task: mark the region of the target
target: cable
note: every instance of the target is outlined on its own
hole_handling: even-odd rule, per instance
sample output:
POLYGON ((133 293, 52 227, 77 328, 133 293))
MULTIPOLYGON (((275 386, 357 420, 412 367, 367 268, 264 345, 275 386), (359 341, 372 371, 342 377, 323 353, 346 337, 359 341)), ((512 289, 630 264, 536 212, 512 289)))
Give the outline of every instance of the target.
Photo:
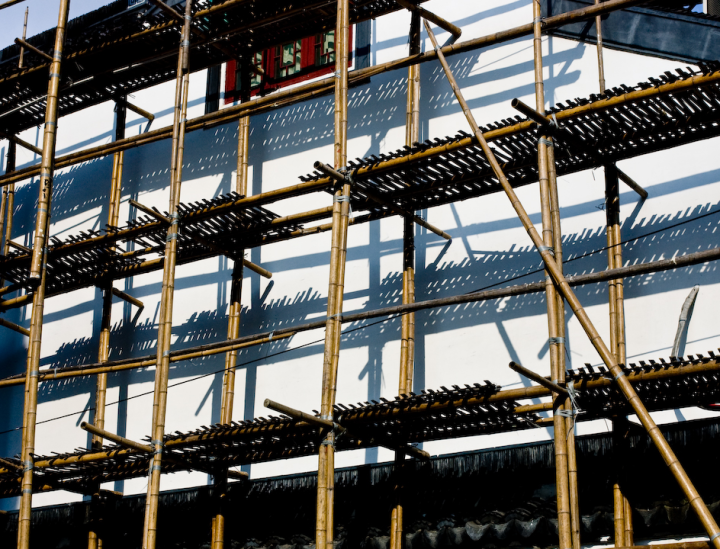
MULTIPOLYGON (((213 371, 180 381, 168 385, 168 389, 179 386, 221 373, 232 370, 258 362, 262 362, 268 358, 277 356, 313 345, 324 342, 324 337, 292 348, 286 349, 246 362, 229 367, 213 371)), ((36 425, 46 424, 51 422, 95 410, 94 406, 85 409, 55 417, 45 420, 36 422, 36 425)), ((395 315, 375 322, 350 329, 341 333, 341 336, 392 320, 400 315, 395 315)), ((153 394, 154 390, 131 396, 106 403, 106 407, 118 404, 149 395, 153 394)), ((21 430, 23 426, 20 426, 0 432, 0 435, 11 433, 21 430)))
MULTIPOLYGON (((235 369, 290 352, 323 342, 324 338, 295 347, 276 352, 257 359, 228 368, 224 368, 168 385, 168 389, 196 381, 231 369, 235 369)), ((622 241, 616 245, 621 245, 663 232, 694 221, 720 213, 720 209, 691 218, 657 230, 622 241)), ((535 270, 468 292, 464 295, 477 293, 511 281, 544 271, 544 268, 535 270)), ((341 336, 396 319, 411 312, 401 312, 375 322, 367 324, 342 332, 341 336)), ((72 416, 95 410, 96 408, 92 407, 75 412, 37 422, 36 426, 72 416)), ((608 250, 612 246, 607 246, 586 253, 563 262, 568 263, 608 250)), ((152 394, 155 391, 149 391, 105 404, 110 406, 152 394)), ((23 428, 20 426, 0 432, 0 435, 15 432, 23 428)))
MULTIPOLYGON (((713 215, 720 213, 720 209, 700 215, 657 230, 622 241, 616 245, 610 246, 606 246, 567 260, 562 263, 565 264, 608 250, 613 247, 618 246, 657 234, 694 221, 713 215)), ((468 295, 480 292, 504 284, 508 282, 534 274, 544 272, 545 268, 541 268, 519 275, 507 279, 469 292, 463 295, 468 295)))

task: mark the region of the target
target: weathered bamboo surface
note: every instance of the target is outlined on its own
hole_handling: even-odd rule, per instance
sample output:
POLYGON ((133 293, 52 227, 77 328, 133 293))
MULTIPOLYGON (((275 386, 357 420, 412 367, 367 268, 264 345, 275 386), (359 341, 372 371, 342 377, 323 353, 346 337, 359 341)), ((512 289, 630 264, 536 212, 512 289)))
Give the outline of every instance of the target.
MULTIPOLYGON (((422 301, 343 315, 342 323, 352 323, 387 316, 419 311, 439 307, 484 301, 506 297, 525 295, 544 291, 545 282, 538 282, 480 291, 454 296, 422 301)), ((625 278, 686 267, 720 259, 720 247, 704 251, 649 263, 631 265, 617 269, 566 277, 569 285, 573 287, 607 281, 621 276, 625 278)), ((297 333, 320 328, 325 326, 325 319, 321 319, 268 332, 250 335, 169 352, 171 362, 206 356, 229 350, 229 347, 241 348, 291 336, 297 333)), ((38 381, 49 381, 71 377, 146 367, 153 363, 154 355, 145 356, 55 369, 51 367, 40 372, 38 381)), ((22 373, 0 380, 0 387, 23 384, 25 377, 22 373)))
MULTIPOLYGON (((537 407, 520 408, 519 400, 550 397, 550 390, 538 385, 506 390, 488 381, 483 383, 424 391, 389 400, 333 406, 333 417, 350 432, 336 440, 337 451, 371 447, 388 438, 412 443, 534 428, 540 418, 537 407)), ((254 420, 206 426, 192 432, 165 434, 165 450, 191 463, 216 463, 219 468, 316 454, 321 441, 314 426, 285 417, 261 417, 254 420)), ((716 353, 681 358, 641 361, 623 369, 627 378, 651 411, 715 402, 720 398, 720 360, 716 353)), ((99 481, 105 482, 147 475, 148 456, 141 452, 110 445, 100 449, 36 457, 35 468, 38 484, 46 490, 62 489, 63 483, 99 481)), ((604 366, 586 366, 568 371, 567 382, 572 381, 579 394, 580 422, 628 412, 628 405, 604 366)), ((20 488, 17 468, 0 466, 0 497, 16 496, 20 488)), ((170 473, 184 469, 180 465, 165 463, 163 471, 170 473)), ((19 464, 18 459, 5 459, 13 464, 19 464)))
MULTIPOLYGON (((175 70, 175 58, 181 25, 177 17, 163 10, 129 9, 121 3, 104 7, 74 20, 69 27, 68 59, 83 67, 73 70, 72 94, 65 94, 60 103, 60 116, 173 79, 175 70)), ((190 64, 194 72, 239 56, 242 44, 256 51, 334 29, 335 11, 333 0, 303 0, 289 4, 282 0, 266 0, 262 2, 248 2, 244 0, 227 0, 221 3, 201 0, 193 8, 193 29, 204 37, 193 41, 190 64)), ((48 62, 37 54, 25 51, 24 69, 18 69, 19 46, 15 45, 3 51, 0 67, 0 113, 9 113, 2 121, 14 133, 40 123, 45 109, 42 80, 46 77, 48 62)), ((404 8, 393 2, 382 0, 359 0, 350 7, 351 23, 372 19, 404 8)), ((45 52, 53 47, 42 34, 27 40, 45 52)))
MULTIPOLYGON (((563 175, 710 137, 720 134, 720 72, 695 73, 679 70, 677 76, 670 73, 631 88, 608 90, 605 96, 572 101, 552 109, 564 129, 565 140, 557 139, 554 147, 558 175, 563 175)), ((374 156, 351 162, 356 183, 351 194, 352 211, 367 211, 370 219, 393 215, 392 208, 380 205, 363 194, 363 188, 405 210, 418 210, 496 192, 500 189, 480 149, 466 133, 405 148, 391 154, 374 156)), ((295 185, 245 198, 233 193, 197 203, 180 206, 179 264, 217 255, 217 250, 198 244, 189 234, 203 237, 229 249, 245 249, 318 232, 301 224, 331 217, 332 207, 327 207, 297 215, 280 217, 263 207, 281 199, 329 189, 334 181, 316 172, 295 185)), ((105 278, 117 279, 161 269, 165 234, 164 224, 148 216, 142 217, 117 230, 81 234, 62 240, 54 239, 48 253, 48 296, 102 283, 105 278), (117 242, 134 240, 139 250, 131 253, 110 250, 117 242)), ((496 153, 511 184, 517 187, 537 181, 535 123, 516 117, 482 128, 496 153)), ((28 253, 13 251, 0 264, 0 277, 23 284, 27 273, 28 253)), ((0 303, 1 310, 29 302, 21 297, 18 301, 6 300, 0 303)))

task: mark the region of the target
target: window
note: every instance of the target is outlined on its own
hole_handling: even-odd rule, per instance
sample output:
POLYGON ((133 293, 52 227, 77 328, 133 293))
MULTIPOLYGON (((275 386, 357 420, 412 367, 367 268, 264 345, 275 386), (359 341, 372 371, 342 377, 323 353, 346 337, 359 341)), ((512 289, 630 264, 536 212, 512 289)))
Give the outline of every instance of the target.
MULTIPOLYGON (((291 84, 329 74, 334 70, 335 60, 335 30, 294 41, 255 53, 254 62, 256 66, 264 71, 264 75, 253 73, 251 80, 251 95, 269 92, 291 84)), ((241 87, 240 76, 236 62, 232 60, 226 64, 225 95, 225 104, 232 103, 240 98, 241 87)), ((350 26, 350 51, 352 64, 353 42, 353 26, 350 26)))

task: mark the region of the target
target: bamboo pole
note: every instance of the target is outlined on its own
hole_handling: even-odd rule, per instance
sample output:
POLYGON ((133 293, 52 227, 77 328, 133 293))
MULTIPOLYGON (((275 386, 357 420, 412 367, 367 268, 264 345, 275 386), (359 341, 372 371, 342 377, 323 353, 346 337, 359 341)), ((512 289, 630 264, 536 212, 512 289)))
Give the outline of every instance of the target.
MULTIPOLYGON (((26 38, 27 27, 29 11, 29 7, 25 9, 24 22, 22 38, 24 41, 26 38)), ((24 49, 25 48, 21 47, 19 57, 18 68, 20 69, 24 68, 24 49)))
MULTIPOLYGON (((413 387, 415 343, 415 314, 411 312, 401 317, 401 349, 398 393, 402 395, 411 393, 413 387)), ((420 65, 408 66, 406 114, 406 146, 411 148, 420 140, 420 65)), ((415 227, 411 217, 403 217, 403 257, 402 300, 403 304, 415 303, 415 227)), ((395 472, 396 478, 394 507, 391 512, 390 549, 403 549, 404 529, 403 496, 405 476, 405 453, 395 452, 395 472)), ((409 33, 409 55, 418 55, 421 51, 421 13, 414 9, 411 13, 411 21, 409 33)))
MULTIPOLYGON (((238 254, 239 260, 235 260, 230 286, 227 338, 229 340, 238 338, 240 333, 242 302, 242 288, 245 262, 244 255, 245 251, 241 249, 238 254)), ((224 503, 227 497, 227 471, 217 473, 214 479, 214 493, 217 510, 213 518, 211 528, 211 549, 223 549, 225 536, 225 516, 224 503)), ((233 415, 237 358, 237 350, 231 350, 225 354, 225 369, 223 379, 221 402, 220 423, 231 424, 233 415)), ((247 196, 249 141, 249 117, 241 117, 238 123, 237 163, 235 191, 241 196, 247 196)), ((248 70, 252 63, 240 64, 242 101, 250 100, 250 74, 248 70)), ((246 51, 246 56, 251 54, 246 51)))
MULTIPOLYGON (((572 545, 572 535, 568 467, 567 429, 566 418, 562 415, 565 399, 553 398, 556 405, 553 416, 555 464, 559 543, 560 549, 570 549, 572 545)), ((555 243, 551 210, 548 157, 547 150, 549 142, 546 134, 541 133, 537 144, 538 171, 541 211, 543 248, 551 252, 555 243)), ((556 289, 553 280, 545 271, 545 289, 551 378, 557 382, 564 382, 565 372, 560 363, 558 325, 558 302, 556 289)), ((542 52, 542 12, 540 0, 533 0, 533 42, 536 112, 545 117, 545 105, 542 52)), ((568 392, 555 390, 554 396, 568 396, 568 392)))
MULTIPOLYGON (((4 232, 0 229, 0 251, 4 256, 8 256, 12 235, 12 231, 14 211, 14 205, 15 183, 11 184, 3 188, 2 196, 3 200, 2 210, 4 214, 4 232)), ((6 165, 6 173, 10 173, 14 171, 16 166, 16 145, 13 143, 9 143, 6 165)), ((3 278, 0 278, 0 287, 4 284, 3 278)), ((7 288, 13 288, 12 284, 7 288)))
MULTIPOLYGON (((331 250, 326 327, 323 361, 321 419, 332 420, 336 393, 343 301, 349 206, 350 184, 346 181, 334 194, 331 242, 331 250)), ((334 152, 334 167, 339 170, 347 165, 348 54, 349 38, 349 0, 337 0, 337 17, 335 33, 335 95, 334 118, 335 137, 334 152)), ((333 549, 334 529, 334 450, 335 434, 333 430, 328 430, 319 448, 318 467, 316 521, 316 549, 333 549)))
POLYGON ((0 5, 0 10, 1 10, 24 1, 25 0, 8 0, 0 5))
POLYGON ((45 52, 34 46, 30 44, 23 39, 15 38, 14 41, 16 44, 33 52, 47 61, 52 63, 53 57, 45 52))
MULTIPOLYGON (((506 390, 471 398, 460 398, 423 403, 412 408, 403 407, 401 403, 394 407, 385 409, 381 412, 375 411, 348 411, 344 416, 346 423, 359 421, 361 425, 367 420, 376 421, 380 418, 390 420, 400 415, 405 418, 423 414, 449 413, 458 408, 472 408, 489 404, 547 397, 551 396, 551 390, 539 385, 506 390)), ((274 432, 279 436, 289 432, 289 424, 270 425, 266 424, 256 424, 248 426, 238 425, 230 429, 209 433, 205 431, 176 438, 167 442, 166 448, 183 448, 196 443, 230 443, 240 437, 254 437, 262 433, 274 432)), ((628 381, 633 385, 641 383, 647 384, 670 379, 707 373, 712 374, 720 372, 720 362, 714 360, 706 363, 691 364, 665 369, 636 372, 632 371, 627 373, 628 381)), ((79 454, 63 458, 53 457, 35 462, 35 468, 63 467, 81 463, 93 463, 124 456, 132 452, 116 449, 103 449, 102 451, 79 454)), ((577 384, 576 389, 588 391, 611 388, 615 382, 605 377, 590 378, 577 384)), ((546 405, 551 403, 543 403, 539 405, 528 405, 525 410, 519 405, 517 413, 547 410, 546 405)), ((0 468, 0 475, 12 472, 6 468, 0 468)), ((286 453, 282 458, 289 457, 286 453)))
POLYGON ((22 488, 18 518, 18 549, 29 549, 32 506, 33 480, 33 468, 36 432, 38 385, 38 375, 40 359, 44 307, 46 270, 45 266, 49 227, 57 127, 58 93, 60 82, 61 64, 69 7, 69 0, 60 0, 58 23, 56 30, 53 59, 50 70, 43 141, 43 149, 34 241, 31 265, 30 279, 36 286, 34 294, 28 348, 23 421, 22 450, 22 461, 23 465, 22 488))
POLYGON ((12 330, 16 332, 29 337, 31 332, 27 329, 17 324, 7 320, 3 318, 0 318, 0 326, 2 326, 12 330))
MULTIPOLYGON (((423 310, 532 294, 544 291, 545 285, 544 281, 482 291, 394 306, 356 313, 343 315, 341 321, 345 323, 357 322, 385 316, 402 315, 423 310)), ((720 247, 704 251, 654 262, 631 265, 622 268, 566 277, 567 284, 572 287, 605 282, 620 276, 629 277, 667 271, 705 263, 720 259, 720 247)), ((321 328, 326 325, 326 318, 277 330, 203 345, 170 352, 170 362, 176 362, 225 352, 234 348, 243 348, 293 336, 297 333, 321 328)), ((109 361, 103 368, 96 364, 84 365, 41 371, 38 377, 40 381, 46 381, 147 367, 156 364, 152 354, 142 357, 109 361)), ((0 387, 25 384, 25 374, 20 374, 0 380, 0 387)))
POLYGON ((504 174, 492 151, 485 140, 463 96, 441 51, 429 25, 425 22, 427 30, 447 78, 475 136, 513 207, 534 245, 539 251, 548 271, 567 301, 591 342, 607 367, 614 376, 616 384, 627 400, 673 474, 710 538, 716 549, 720 549, 720 529, 667 442, 610 351, 600 336, 548 250, 542 250, 543 242, 504 174))
MULTIPOLYGON (((98 364, 105 364, 109 360, 110 344, 110 335, 112 324, 112 298, 115 293, 115 289, 111 280, 102 288, 103 298, 98 354, 98 364)), ((120 203, 122 192, 122 182, 123 152, 114 153, 113 160, 109 196, 107 226, 116 228, 118 224, 120 203)), ((97 374, 95 396, 94 425, 101 430, 105 428, 105 414, 108 373, 97 374)), ((124 138, 125 128, 125 111, 123 105, 117 103, 116 112, 116 139, 124 138)), ((88 533, 88 549, 102 549, 102 537, 92 523, 88 533)), ((103 447, 103 437, 95 433, 92 438, 91 448, 96 450, 103 447)), ((93 496, 92 505, 97 509, 99 505, 98 497, 93 496)), ((100 485, 98 482, 95 487, 95 491, 99 491, 100 485)), ((128 295, 127 294, 117 291, 124 296, 128 295)))
MULTIPOLYGON (((331 77, 281 91, 232 107, 187 121, 187 131, 206 129, 214 125, 229 123, 243 117, 287 106, 295 102, 321 96, 333 90, 336 78, 331 77)), ((56 168, 65 167, 117 152, 172 137, 172 125, 128 138, 119 143, 111 143, 68 154, 56 159, 56 168)), ((568 110, 567 113, 586 112, 613 107, 620 103, 642 97, 659 95, 699 85, 710 84, 720 79, 720 74, 714 73, 707 75, 699 75, 685 81, 670 83, 609 98, 602 105, 592 104, 568 110)), ((543 29, 547 31, 640 4, 647 0, 609 0, 600 4, 549 17, 543 20, 543 29)), ((529 23, 511 29, 443 47, 442 52, 446 55, 454 55, 474 51, 533 34, 533 24, 529 23)), ((435 60, 437 56, 433 50, 368 68, 352 71, 348 82, 352 84, 383 73, 435 60)), ((0 186, 39 174, 39 166, 29 166, 12 175, 0 176, 0 186)), ((506 130, 512 132, 532 124, 524 123, 511 130, 502 129, 497 135, 505 135, 506 130)), ((559 121, 564 119, 564 112, 556 114, 559 121)), ((490 131, 486 139, 491 139, 495 132, 490 131)), ((388 163, 379 163, 384 166, 388 163)))
POLYGON ((413 17, 420 17, 434 23, 452 35, 454 40, 456 40, 462 35, 462 30, 455 25, 441 17, 425 9, 406 0, 395 0, 401 6, 412 12, 413 17))
MULTIPOLYGON (((602 18, 600 14, 595 17, 597 48, 598 70, 598 74, 600 93, 604 93, 606 86, 604 74, 603 48, 602 29, 602 18)), ((596 6, 600 4, 600 0, 595 0, 595 4, 596 6)))
MULTIPOLYGON (((14 135, 3 132, 0 131, 0 137, 4 138, 13 143, 19 145, 28 150, 42 157, 42 149, 39 148, 21 139, 14 135)), ((6 170, 6 174, 11 173, 6 170)))
MULTIPOLYGON (((567 429, 568 478, 571 524, 571 533, 573 549, 581 549, 581 518, 579 506, 579 496, 577 458, 575 442, 575 418, 566 422, 570 424, 567 429)), ((553 229, 553 243, 555 261, 559 270, 563 273, 563 248, 561 222, 556 167, 554 153, 554 142, 552 138, 548 138, 547 142, 548 174, 550 193, 551 218, 553 229)), ((566 372, 566 330, 565 301, 561 292, 556 292, 557 304, 557 322, 559 371, 566 372)), ((565 399, 564 410, 573 410, 572 403, 569 398, 565 399)))
POLYGON ((177 66, 172 145, 171 156, 169 211, 173 220, 167 232, 158 334, 157 355, 153 408, 152 439, 154 450, 149 476, 146 500, 145 520, 142 545, 143 549, 155 549, 157 537, 157 519, 167 403, 167 390, 169 374, 169 356, 171 340, 175 271, 177 256, 178 215, 177 206, 180 200, 180 191, 182 176, 185 130, 187 111, 189 80, 190 27, 192 16, 192 0, 187 0, 185 7, 185 21, 182 32, 177 66))

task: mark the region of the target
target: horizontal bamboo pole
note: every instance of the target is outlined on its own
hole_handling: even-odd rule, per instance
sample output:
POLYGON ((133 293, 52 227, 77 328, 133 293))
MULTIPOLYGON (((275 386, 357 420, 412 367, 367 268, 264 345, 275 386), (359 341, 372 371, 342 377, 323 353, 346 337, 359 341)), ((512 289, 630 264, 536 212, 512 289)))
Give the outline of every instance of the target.
MULTIPOLYGON (((152 446, 140 443, 126 438, 97 427, 86 422, 82 422, 80 428, 101 438, 109 440, 121 446, 143 453, 154 455, 155 450, 152 446)), ((216 473, 212 467, 208 467, 203 464, 199 464, 189 461, 182 457, 167 453, 164 455, 164 459, 177 465, 191 470, 195 470, 212 475, 216 473)), ((237 477, 247 478, 249 475, 243 472, 234 472, 237 477)))
MULTIPOLYGON (((384 206, 389 208, 395 214, 400 215, 408 219, 412 219, 415 223, 427 229, 437 235, 447 240, 453 240, 449 234, 434 226, 412 212, 404 209, 389 200, 387 200, 367 189, 364 188, 360 191, 373 201, 384 206)), ((352 178, 319 161, 314 163, 314 167, 329 176, 336 180, 353 185, 352 178)))
POLYGON ((21 334, 29 337, 31 331, 17 324, 0 317, 0 326, 3 326, 21 334))
MULTIPOLYGON (((110 373, 149 367, 156 364, 156 357, 152 355, 147 355, 143 357, 119 360, 54 370, 44 370, 39 373, 39 382, 106 373, 110 373)), ((245 348, 291 337, 297 332, 292 331, 282 334, 265 336, 247 341, 247 337, 241 339, 245 340, 237 343, 232 340, 221 342, 221 345, 207 345, 192 347, 183 350, 171 351, 170 356, 170 363, 205 357, 226 352, 245 348)), ((24 384, 24 374, 0 380, 0 387, 24 384)))
MULTIPOLYGON (((264 402, 264 406, 270 409, 286 415, 294 419, 325 429, 331 429, 335 431, 335 437, 347 432, 346 428, 338 424, 334 421, 324 419, 292 408, 288 406, 266 399, 264 402)), ((378 445, 396 451, 401 452, 421 460, 426 460, 430 458, 430 453, 409 445, 399 445, 393 444, 389 441, 382 440, 378 445)))
POLYGON ((112 294, 121 299, 136 306, 137 308, 142 309, 144 308, 144 303, 136 298, 112 286, 112 294))
MULTIPOLYGON (((351 410, 344 412, 344 422, 365 421, 381 417, 388 419, 401 415, 435 414, 462 408, 470 408, 495 403, 541 398, 551 396, 552 392, 544 386, 534 386, 503 390, 496 393, 481 396, 423 403, 406 409, 401 401, 394 403, 395 407, 388 409, 363 411, 351 410)), ((287 425, 262 424, 262 425, 241 426, 215 433, 202 433, 190 435, 166 442, 166 448, 191 446, 196 443, 217 443, 246 435, 251 437, 261 433, 276 432, 280 434, 290 432, 287 425)), ((679 377, 708 373, 720 372, 720 362, 714 360, 709 362, 657 370, 636 372, 632 370, 626 374, 628 381, 634 385, 679 377)), ((101 451, 63 458, 53 458, 35 461, 35 468, 59 467, 82 463, 88 463, 117 458, 136 451, 127 449, 107 449, 101 451)), ((575 386, 576 390, 588 391, 612 387, 615 383, 613 379, 602 377, 579 381, 575 386)), ((14 473, 9 468, 0 468, 0 475, 14 473)))
POLYGON ((21 139, 14 135, 3 132, 0 132, 0 137, 8 140, 40 156, 42 155, 42 149, 39 148, 21 139))
MULTIPOLYGON (((334 76, 249 101, 236 106, 187 121, 186 132, 203 129, 213 125, 236 121, 240 118, 291 104, 295 100, 302 100, 328 93, 334 89, 334 76)), ((62 156, 56 159, 56 170, 65 167, 171 137, 172 127, 168 126, 153 131, 62 156)), ((659 95, 699 85, 710 84, 720 80, 720 72, 709 75, 696 76, 691 79, 670 84, 665 84, 646 90, 640 90, 558 113, 556 117, 560 120, 570 117, 563 113, 579 114, 616 106, 624 101, 659 95)), ((543 27, 546 32, 572 23, 593 19, 597 16, 641 4, 648 0, 609 0, 605 2, 543 19, 543 27)), ((443 47, 441 51, 447 56, 465 53, 533 34, 533 24, 529 23, 511 29, 443 47)), ((435 51, 431 50, 380 65, 353 71, 349 75, 349 83, 353 84, 382 73, 437 59, 435 51)), ((31 177, 39 173, 39 165, 24 168, 0 177, 0 186, 31 177)), ((483 134, 488 141, 529 128, 533 123, 525 122, 483 134)), ((472 141, 468 137, 451 147, 435 147, 428 150, 439 154, 447 150, 464 147, 472 141)), ((378 163, 379 169, 398 159, 378 163)))
POLYGON ((512 361, 508 364, 511 369, 527 378, 536 382, 540 385, 567 398, 569 395, 567 389, 526 368, 512 361))
POLYGON ((48 62, 52 63, 53 57, 46 53, 24 40, 20 38, 15 38, 14 41, 16 44, 33 52, 47 60, 48 62))
POLYGON ((11 240, 7 240, 6 243, 8 246, 18 250, 27 254, 31 254, 32 252, 31 248, 30 248, 19 243, 15 242, 11 240))
MULTIPOLYGON (((347 323, 441 307, 484 301, 506 297, 519 296, 545 291, 545 281, 538 282, 459 295, 382 308, 371 311, 342 315, 342 322, 347 323)), ((568 284, 573 287, 612 280, 682 268, 720 259, 720 247, 679 257, 580 275, 566 277, 568 284)), ((212 355, 211 351, 224 352, 232 345, 253 345, 267 342, 269 338, 276 339, 283 337, 289 337, 297 333, 324 327, 326 320, 320 319, 315 321, 278 330, 205 345, 202 352, 212 355)), ((102 365, 95 364, 87 366, 73 367, 72 371, 58 372, 56 377, 50 372, 40 374, 40 381, 87 375, 100 372, 90 370, 102 365)), ((139 364, 141 360, 152 359, 155 355, 150 355, 141 359, 126 359, 119 361, 105 363, 109 367, 137 361, 130 369, 144 367, 139 364)), ((24 374, 0 380, 0 387, 20 384, 24 384, 24 374)), ((170 361, 185 360, 179 357, 183 351, 172 351, 170 361)))
POLYGON ((460 28, 441 17, 429 11, 406 0, 396 0, 397 3, 410 11, 417 12, 421 17, 434 23, 444 30, 450 33, 456 41, 461 36, 462 32, 460 28))
POLYGON ((642 200, 646 200, 648 196, 648 192, 624 172, 616 167, 618 178, 626 184, 640 196, 642 200))

